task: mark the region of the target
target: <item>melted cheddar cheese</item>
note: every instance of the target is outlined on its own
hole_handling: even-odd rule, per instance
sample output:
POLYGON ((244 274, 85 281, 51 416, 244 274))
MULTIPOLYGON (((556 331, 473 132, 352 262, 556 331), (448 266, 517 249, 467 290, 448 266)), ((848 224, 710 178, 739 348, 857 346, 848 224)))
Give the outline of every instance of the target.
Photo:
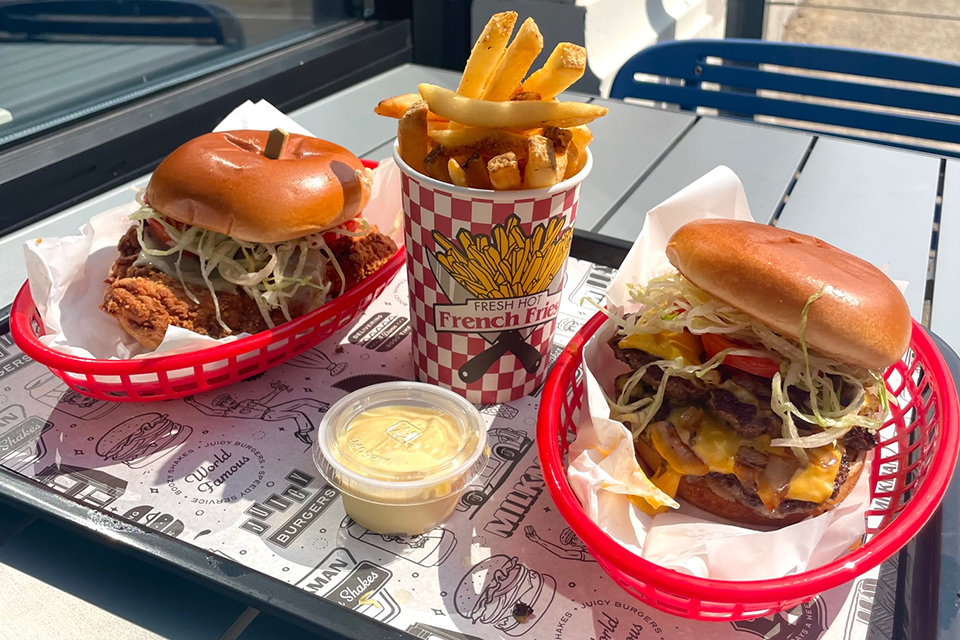
POLYGON ((618 347, 625 349, 638 349, 667 360, 673 360, 681 356, 687 365, 697 365, 701 364, 700 354, 703 349, 699 337, 685 331, 680 333, 670 332, 662 332, 654 334, 636 333, 621 339, 618 347))
MULTIPOLYGON (((792 456, 792 452, 776 447, 770 447, 770 436, 762 436, 751 439, 742 438, 720 421, 706 413, 696 429, 696 437, 691 445, 691 432, 678 426, 677 431, 682 439, 713 472, 724 474, 733 474, 736 454, 740 446, 749 446, 762 453, 774 455, 792 456)), ((835 481, 840 465, 842 450, 834 445, 807 450, 810 463, 796 471, 791 479, 785 499, 822 503, 833 494, 835 481)), ((669 419, 675 426, 683 410, 675 409, 669 413, 669 419)), ((775 502, 772 496, 761 495, 761 500, 768 505, 775 502)))

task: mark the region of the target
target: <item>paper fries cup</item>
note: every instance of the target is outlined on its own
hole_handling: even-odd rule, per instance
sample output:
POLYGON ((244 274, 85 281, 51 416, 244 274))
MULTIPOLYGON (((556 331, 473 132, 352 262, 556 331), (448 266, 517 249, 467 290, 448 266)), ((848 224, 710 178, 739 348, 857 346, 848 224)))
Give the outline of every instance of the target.
POLYGON ((417 379, 455 391, 474 403, 501 403, 532 393, 543 381, 550 362, 551 349, 581 185, 593 165, 588 151, 588 162, 577 175, 548 189, 499 191, 464 188, 434 180, 411 169, 400 157, 396 143, 393 156, 402 173, 402 196, 411 321, 413 325, 412 355, 417 379))

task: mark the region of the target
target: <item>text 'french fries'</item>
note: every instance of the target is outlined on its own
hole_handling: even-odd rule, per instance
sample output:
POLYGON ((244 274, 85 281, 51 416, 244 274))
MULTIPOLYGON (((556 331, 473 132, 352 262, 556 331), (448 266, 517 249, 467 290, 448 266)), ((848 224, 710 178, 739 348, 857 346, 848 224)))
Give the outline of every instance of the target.
POLYGON ((561 268, 568 253, 572 235, 572 227, 564 228, 564 217, 552 217, 548 223, 535 226, 531 235, 525 235, 517 215, 510 215, 504 225, 496 224, 489 236, 471 234, 463 229, 455 237, 460 246, 435 230, 433 236, 438 248, 437 257, 455 279, 478 298, 511 298, 545 291, 561 268))
POLYGON ((432 178, 463 187, 504 190, 546 188, 577 175, 586 166, 589 145, 594 137, 586 125, 609 111, 598 104, 562 101, 556 97, 582 77, 586 67, 586 49, 571 43, 559 43, 542 66, 524 79, 543 47, 543 38, 534 19, 526 19, 510 42, 517 19, 517 13, 509 10, 492 16, 473 47, 456 92, 433 84, 419 84, 418 93, 405 94, 382 100, 375 109, 376 114, 399 119, 398 130, 399 155, 411 168, 432 178))

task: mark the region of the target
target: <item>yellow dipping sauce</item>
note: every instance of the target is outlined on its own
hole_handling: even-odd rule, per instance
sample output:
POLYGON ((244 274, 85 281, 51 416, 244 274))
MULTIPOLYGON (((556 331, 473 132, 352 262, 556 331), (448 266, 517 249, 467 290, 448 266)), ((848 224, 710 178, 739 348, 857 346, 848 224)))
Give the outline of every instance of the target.
POLYGON ((434 528, 452 513, 463 491, 483 469, 489 457, 485 425, 474 407, 452 392, 428 385, 403 382, 371 386, 349 395, 330 408, 321 424, 315 455, 318 467, 328 482, 340 489, 345 510, 360 525, 380 534, 416 535, 434 528))
POLYGON ((412 406, 390 406, 366 410, 352 418, 345 429, 338 435, 339 445, 344 464, 362 467, 368 472, 391 480, 399 473, 419 472, 427 473, 451 460, 459 447, 461 439, 457 423, 450 414, 440 409, 412 406))

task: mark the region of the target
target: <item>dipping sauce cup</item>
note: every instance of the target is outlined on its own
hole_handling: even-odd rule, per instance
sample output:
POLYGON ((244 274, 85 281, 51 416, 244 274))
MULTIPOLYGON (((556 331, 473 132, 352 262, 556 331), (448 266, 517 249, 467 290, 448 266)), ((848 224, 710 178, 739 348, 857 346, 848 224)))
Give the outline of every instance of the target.
POLYGON ((319 470, 329 484, 340 489, 346 513, 360 525, 379 534, 419 535, 434 528, 448 518, 455 508, 462 492, 473 482, 486 465, 489 458, 486 426, 476 408, 455 393, 430 385, 413 382, 390 382, 367 387, 347 395, 328 410, 320 425, 313 456, 319 470))

